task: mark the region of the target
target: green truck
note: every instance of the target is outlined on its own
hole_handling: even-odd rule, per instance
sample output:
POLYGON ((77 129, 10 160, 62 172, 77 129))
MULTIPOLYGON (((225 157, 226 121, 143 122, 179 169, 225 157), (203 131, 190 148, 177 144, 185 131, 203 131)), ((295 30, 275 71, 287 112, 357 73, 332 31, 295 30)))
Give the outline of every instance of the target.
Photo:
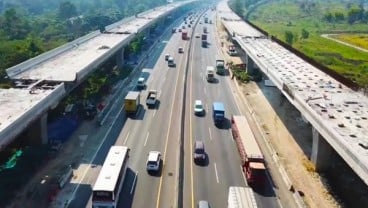
POLYGON ((218 59, 217 61, 216 59, 216 73, 220 75, 224 75, 225 73, 225 61, 223 60, 218 59))

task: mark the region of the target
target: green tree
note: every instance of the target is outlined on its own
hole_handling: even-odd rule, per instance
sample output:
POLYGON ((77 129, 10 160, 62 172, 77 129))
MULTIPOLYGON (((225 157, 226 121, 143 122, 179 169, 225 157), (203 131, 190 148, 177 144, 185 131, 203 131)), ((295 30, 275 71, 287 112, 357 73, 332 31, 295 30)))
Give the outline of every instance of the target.
POLYGON ((27 20, 13 8, 12 9, 6 10, 3 17, 0 22, 0 27, 8 38, 12 40, 13 39, 24 39, 30 30, 29 24, 27 20))
POLYGON ((77 15, 77 11, 76 6, 72 3, 68 1, 64 1, 66 2, 62 2, 59 6, 59 9, 58 14, 59 18, 64 19, 64 20, 75 16, 77 15))
POLYGON ((286 42, 290 45, 292 45, 294 41, 294 34, 290 31, 285 31, 285 38, 286 42))
POLYGON ((241 0, 235 0, 233 7, 233 8, 236 14, 237 13, 239 15, 241 15, 243 12, 243 8, 244 6, 241 0))
POLYGON ((334 18, 331 12, 329 12, 325 14, 324 17, 325 20, 330 23, 332 22, 334 18))
POLYGON ((334 17, 336 21, 343 21, 345 18, 344 14, 341 12, 335 12, 334 17))
POLYGON ((305 29, 303 28, 301 32, 302 36, 302 39, 308 39, 309 35, 309 32, 305 29))
POLYGON ((364 10, 361 8, 351 8, 348 13, 348 23, 351 24, 355 23, 357 21, 362 20, 364 14, 364 10))

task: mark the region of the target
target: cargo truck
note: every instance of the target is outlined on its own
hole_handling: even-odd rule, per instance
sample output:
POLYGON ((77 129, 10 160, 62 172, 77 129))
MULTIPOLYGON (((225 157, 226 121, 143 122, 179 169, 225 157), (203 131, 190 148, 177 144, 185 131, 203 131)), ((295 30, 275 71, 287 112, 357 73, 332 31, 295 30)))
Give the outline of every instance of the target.
POLYGON ((157 101, 157 91, 155 90, 150 90, 148 93, 146 100, 146 104, 148 108, 155 108, 157 101))
POLYGON ((226 74, 225 73, 225 61, 223 60, 218 59, 217 61, 216 59, 216 73, 222 75, 226 74))
POLYGON ((136 91, 129 91, 124 100, 124 108, 126 113, 129 114, 137 114, 135 113, 139 110, 140 102, 140 92, 136 91))
POLYGON ((253 133, 245 116, 237 115, 232 115, 231 122, 232 134, 235 141, 240 155, 242 168, 248 184, 253 187, 256 186, 264 186, 266 179, 266 168, 265 164, 264 157, 261 151, 253 133))
POLYGON ((225 109, 223 103, 219 102, 214 102, 212 106, 213 108, 213 119, 216 126, 222 126, 225 120, 225 109))
POLYGON ((248 187, 241 187, 231 186, 229 187, 228 198, 228 204, 227 208, 257 208, 257 204, 256 202, 254 193, 252 189, 248 187))
POLYGON ((188 39, 188 35, 187 31, 184 31, 183 29, 182 34, 182 40, 187 40, 188 39))
POLYGON ((202 47, 206 47, 207 45, 207 34, 202 34, 201 38, 202 42, 202 47))

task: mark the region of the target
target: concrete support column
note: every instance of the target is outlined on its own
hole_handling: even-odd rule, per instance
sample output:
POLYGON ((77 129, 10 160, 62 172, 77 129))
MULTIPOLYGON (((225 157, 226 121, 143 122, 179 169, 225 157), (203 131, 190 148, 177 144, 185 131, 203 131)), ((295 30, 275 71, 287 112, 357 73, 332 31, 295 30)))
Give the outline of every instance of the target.
POLYGON ((247 73, 250 74, 254 74, 255 72, 254 63, 252 59, 247 55, 246 56, 246 65, 247 73))
POLYGON ((44 113, 44 114, 32 123, 25 131, 21 136, 21 138, 26 139, 24 140, 25 144, 47 144, 48 142, 47 122, 48 113, 44 113))
POLYGON ((121 69, 122 69, 124 62, 124 49, 126 48, 123 48, 117 52, 116 55, 116 64, 120 70, 121 69))
POLYGON ((312 147, 311 160, 315 166, 316 171, 319 172, 324 172, 328 167, 329 169, 332 152, 333 153, 332 148, 327 142, 319 133, 314 127, 312 127, 313 145, 312 147))
POLYGON ((48 143, 48 139, 47 124, 48 113, 47 112, 45 113, 41 116, 39 123, 40 121, 40 135, 42 144, 46 144, 48 143))

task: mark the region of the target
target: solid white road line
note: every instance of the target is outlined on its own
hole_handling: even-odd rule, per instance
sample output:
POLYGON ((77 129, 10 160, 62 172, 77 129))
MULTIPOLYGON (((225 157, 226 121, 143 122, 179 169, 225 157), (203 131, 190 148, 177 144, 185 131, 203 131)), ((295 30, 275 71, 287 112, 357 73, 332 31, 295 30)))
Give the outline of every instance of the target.
POLYGON ((135 186, 136 178, 137 180, 138 170, 135 175, 135 178, 134 178, 130 192, 130 195, 132 195, 133 190, 135 186))
POLYGON ((149 136, 149 132, 148 131, 146 137, 144 145, 145 147, 149 136))
POLYGON ((219 179, 217 170, 216 163, 214 163, 215 172, 216 176, 217 183, 219 183, 219 179))
POLYGON ((129 131, 125 139, 123 144, 126 145, 127 140, 130 134, 130 133, 129 131))
POLYGON ((212 136, 210 126, 209 129, 209 138, 212 142, 212 136))

